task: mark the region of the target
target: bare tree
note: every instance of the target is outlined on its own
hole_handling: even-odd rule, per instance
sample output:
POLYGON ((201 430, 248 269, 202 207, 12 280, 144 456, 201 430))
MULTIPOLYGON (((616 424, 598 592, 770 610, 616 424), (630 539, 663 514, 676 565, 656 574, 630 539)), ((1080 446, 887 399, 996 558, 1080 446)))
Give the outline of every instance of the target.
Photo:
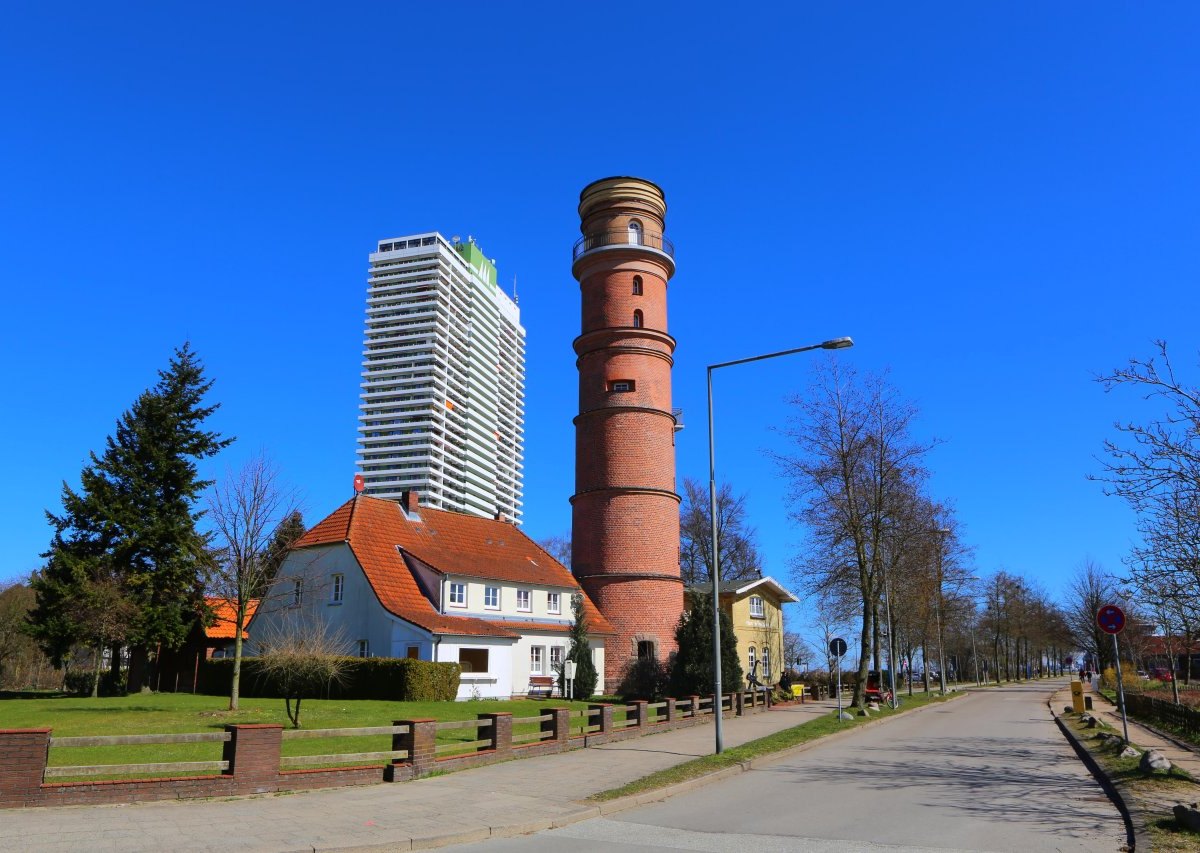
MULTIPOLYGON (((718 485, 716 507, 717 545, 720 556, 720 574, 723 582, 754 578, 761 576, 762 562, 756 540, 756 530, 747 523, 745 504, 746 495, 734 495, 729 482, 718 485)), ((681 553, 680 558, 681 572, 686 587, 712 581, 712 539, 709 485, 690 478, 685 478, 680 513, 681 553)))
POLYGON ((1105 442, 1104 472, 1092 478, 1105 483, 1105 493, 1123 498, 1135 513, 1142 541, 1133 548, 1129 561, 1132 581, 1141 594, 1154 598, 1171 595, 1173 603, 1156 602, 1153 609, 1191 609, 1194 618, 1196 603, 1200 598, 1200 389, 1179 380, 1168 356, 1167 343, 1156 341, 1157 355, 1147 360, 1131 359, 1128 365, 1099 378, 1107 392, 1126 386, 1135 390, 1146 400, 1164 404, 1166 408, 1145 423, 1123 422, 1115 424, 1119 438, 1105 442))
POLYGON ((277 568, 272 559, 273 549, 277 549, 276 534, 295 512, 293 493, 280 487, 277 469, 261 455, 250 460, 239 472, 229 474, 213 488, 208 497, 208 513, 213 535, 211 588, 234 607, 234 658, 229 709, 238 710, 243 646, 243 633, 251 603, 265 593, 277 568))
POLYGON ((569 570, 571 566, 571 552, 572 544, 570 534, 550 536, 537 541, 538 546, 565 567, 569 570))
POLYGON ((854 704, 861 705, 888 556, 887 539, 898 509, 920 488, 926 478, 924 458, 932 443, 916 441, 909 432, 917 410, 880 376, 858 377, 854 371, 832 360, 825 363, 807 394, 792 400, 800 414, 788 432, 799 452, 791 456, 777 456, 799 505, 792 516, 807 528, 808 547, 795 564, 796 575, 808 588, 819 593, 853 590, 858 599, 861 650, 854 704))
POLYGON ((332 685, 342 683, 351 659, 344 654, 347 643, 343 632, 331 630, 324 621, 307 614, 296 613, 279 621, 266 631, 258 658, 263 676, 284 694, 286 712, 294 728, 300 728, 301 699, 318 696, 332 685))
POLYGON ((1117 589, 1115 579, 1098 564, 1088 559, 1082 563, 1071 581, 1068 594, 1070 599, 1066 609, 1067 621, 1076 643, 1093 657, 1099 671, 1112 664, 1111 639, 1098 625, 1096 619, 1099 610, 1103 605, 1117 601, 1117 589))

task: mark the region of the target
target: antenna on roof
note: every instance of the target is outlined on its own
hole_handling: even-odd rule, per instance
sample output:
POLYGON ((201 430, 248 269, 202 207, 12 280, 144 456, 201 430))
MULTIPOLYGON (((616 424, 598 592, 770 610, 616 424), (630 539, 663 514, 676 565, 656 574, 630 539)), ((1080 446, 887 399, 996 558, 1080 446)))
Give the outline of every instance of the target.
POLYGON ((513 300, 514 304, 519 304, 519 299, 517 285, 517 277, 515 274, 513 277, 513 300))

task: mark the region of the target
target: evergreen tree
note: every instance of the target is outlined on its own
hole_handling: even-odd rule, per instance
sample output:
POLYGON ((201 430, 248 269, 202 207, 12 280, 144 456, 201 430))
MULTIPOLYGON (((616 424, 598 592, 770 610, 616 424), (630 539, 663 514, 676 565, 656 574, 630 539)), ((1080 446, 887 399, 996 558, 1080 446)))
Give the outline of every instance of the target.
POLYGON ((63 515, 47 514, 55 530, 46 565, 33 582, 39 601, 31 616, 32 630, 48 653, 59 660, 72 641, 87 639, 78 607, 102 581, 108 598, 116 594, 132 604, 130 623, 119 632, 121 640, 144 649, 156 644, 178 648, 203 608, 202 581, 206 542, 195 526, 201 514, 193 509, 201 494, 211 483, 198 476, 197 462, 214 455, 233 441, 203 428, 203 421, 219 407, 202 403, 213 382, 205 379, 200 361, 186 344, 176 352, 155 387, 142 393, 120 419, 101 456, 91 455, 91 463, 83 469, 79 492, 63 485, 63 515))
MULTIPOLYGON (((598 674, 592 659, 592 654, 588 637, 588 628, 582 595, 577 594, 572 597, 572 607, 573 621, 569 633, 570 645, 565 659, 575 662, 576 666, 572 687, 572 694, 569 698, 579 700, 590 698, 595 692, 598 679, 598 674)), ((560 686, 564 696, 566 692, 564 674, 560 672, 560 686)))
POLYGON ((262 597, 266 594, 279 571, 292 545, 307 532, 301 512, 293 509, 283 520, 275 530, 264 559, 262 587, 256 592, 256 597, 262 597))
MULTIPOLYGON (((713 675, 713 620, 712 595, 688 592, 689 606, 682 615, 675 632, 678 649, 671 672, 669 694, 677 697, 692 695, 710 695, 714 692, 713 675)), ((729 615, 720 611, 722 691, 731 692, 741 688, 742 673, 737 650, 736 638, 729 615)))

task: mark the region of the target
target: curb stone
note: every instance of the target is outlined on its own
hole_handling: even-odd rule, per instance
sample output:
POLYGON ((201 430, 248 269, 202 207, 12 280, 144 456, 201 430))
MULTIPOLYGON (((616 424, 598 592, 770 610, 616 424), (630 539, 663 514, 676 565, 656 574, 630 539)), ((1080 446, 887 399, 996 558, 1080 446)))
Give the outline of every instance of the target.
POLYGON ((1138 821, 1133 818, 1134 811, 1126 799, 1126 790, 1123 784, 1112 779, 1081 742, 1071 728, 1064 723, 1054 706, 1054 698, 1060 691, 1056 691, 1046 703, 1055 722, 1083 763, 1097 780, 1106 794, 1118 809, 1125 825, 1130 851, 1151 851, 1152 847, 1144 818, 1139 811, 1138 821))

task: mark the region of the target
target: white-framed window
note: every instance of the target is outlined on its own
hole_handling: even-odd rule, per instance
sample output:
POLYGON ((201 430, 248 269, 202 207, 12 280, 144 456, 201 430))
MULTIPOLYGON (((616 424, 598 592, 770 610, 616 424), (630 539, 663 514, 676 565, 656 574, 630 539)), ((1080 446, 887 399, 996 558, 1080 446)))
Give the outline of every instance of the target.
POLYGON ((764 647, 761 653, 762 681, 766 684, 771 683, 771 659, 769 647, 764 647))
POLYGON ((559 593, 552 592, 547 594, 547 609, 548 613, 555 614, 561 613, 561 594, 559 593))
POLYGON ((643 279, 639 276, 634 276, 632 280, 632 295, 643 295, 643 279))
POLYGON ((544 647, 536 646, 532 646, 530 650, 530 675, 542 675, 544 671, 544 647))
POLYGON ((293 582, 293 589, 291 607, 300 607, 303 602, 303 579, 295 579, 293 582))
POLYGON ((748 667, 747 674, 748 676, 755 673, 756 654, 756 650, 754 646, 750 646, 748 650, 748 667))
POLYGON ((500 609, 500 587, 485 587, 484 600, 484 605, 486 609, 500 609))
POLYGON ((765 618, 765 611, 764 600, 758 596, 752 596, 749 601, 750 616, 753 618, 765 618))
POLYGON ((549 654, 549 659, 551 671, 556 672, 560 670, 564 659, 565 648, 562 646, 551 646, 549 654))
POLYGON ((335 604, 339 604, 343 602, 344 594, 344 575, 339 573, 331 575, 331 582, 330 603, 335 604))
POLYGON ((449 588, 448 601, 451 606, 466 607, 466 584, 459 582, 449 582, 449 588))
POLYGON ((644 324, 644 317, 643 313, 640 309, 633 312, 633 328, 642 328, 644 324))
POLYGON ((532 595, 530 590, 526 589, 517 589, 517 611, 529 612, 532 608, 532 595))
POLYGON ((358 657, 362 658, 366 658, 370 657, 369 648, 369 641, 365 639, 357 641, 358 653, 358 657))

